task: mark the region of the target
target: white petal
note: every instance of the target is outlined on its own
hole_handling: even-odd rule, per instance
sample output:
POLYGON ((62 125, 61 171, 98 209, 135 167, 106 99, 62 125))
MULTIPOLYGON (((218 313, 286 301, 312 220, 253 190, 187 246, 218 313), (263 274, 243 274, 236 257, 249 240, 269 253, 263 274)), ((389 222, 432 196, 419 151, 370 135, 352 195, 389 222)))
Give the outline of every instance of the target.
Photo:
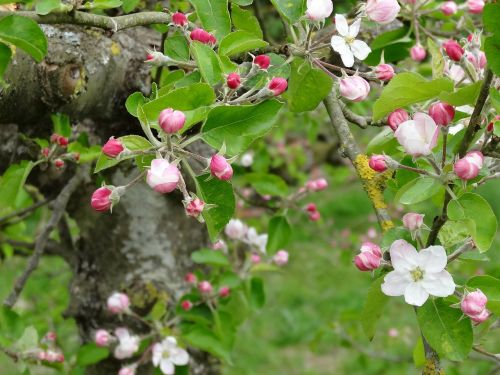
POLYGON ((361 22, 361 18, 357 18, 351 25, 349 28, 349 32, 348 33, 349 37, 354 38, 358 35, 360 27, 361 22))
POLYGON ((152 361, 155 367, 156 366, 157 367, 162 357, 163 349, 161 344, 157 343, 153 346, 152 355, 152 361))
POLYGON ((371 50, 369 46, 363 41, 359 40, 355 40, 350 46, 354 56, 360 60, 364 60, 370 54, 371 50))
POLYGON ((161 361, 160 368, 163 374, 167 375, 171 375, 175 373, 175 368, 173 364, 170 360, 166 359, 165 359, 161 361))
POLYGON ((171 354, 170 360, 176 365, 181 366, 186 365, 189 361, 189 356, 186 350, 180 348, 176 348, 171 354))
POLYGON ((343 15, 339 14, 335 14, 335 25, 337 30, 340 35, 344 36, 348 36, 349 34, 349 27, 346 19, 343 15))
POLYGON ((427 248, 422 250, 418 254, 419 260, 419 264, 422 270, 423 270, 427 273, 434 273, 442 271, 446 267, 447 261, 447 257, 445 249, 441 246, 431 246, 427 248))
POLYGON ((402 272, 407 272, 415 268, 418 264, 418 254, 415 248, 409 243, 401 239, 393 242, 390 248, 391 262, 395 270, 402 272))
POLYGON ((454 293, 455 288, 455 284, 452 277, 447 270, 442 271, 437 273, 424 273, 424 278, 421 282, 422 285, 428 293, 434 296, 443 297, 449 296, 454 293))
POLYGON ((348 48, 342 53, 340 53, 341 58, 343 63, 345 67, 352 67, 354 64, 354 56, 350 48, 348 48))
POLYGON ((349 49, 349 48, 344 38, 340 36, 334 35, 331 39, 331 45, 334 50, 339 53, 343 53, 345 51, 349 49))
POLYGON ((399 296, 403 295, 406 289, 410 282, 409 274, 405 273, 401 273, 396 271, 392 271, 384 277, 384 282, 381 286, 383 293, 389 296, 399 296))
POLYGON ((417 306, 422 306, 429 297, 429 293, 422 287, 421 283, 410 283, 406 289, 404 295, 405 297, 405 301, 409 304, 417 306))

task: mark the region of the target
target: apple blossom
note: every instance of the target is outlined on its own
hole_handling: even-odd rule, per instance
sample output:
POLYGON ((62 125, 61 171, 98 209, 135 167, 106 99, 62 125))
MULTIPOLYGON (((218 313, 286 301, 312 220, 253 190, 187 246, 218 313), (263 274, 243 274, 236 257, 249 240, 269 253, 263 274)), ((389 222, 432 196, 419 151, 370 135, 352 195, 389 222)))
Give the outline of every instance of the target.
POLYGON ((184 311, 188 311, 192 309, 193 305, 191 301, 187 300, 185 300, 181 302, 181 307, 184 311))
POLYGON ((393 131, 397 131, 396 130, 400 124, 404 122, 409 120, 409 116, 407 112, 403 109, 399 108, 389 114, 388 119, 388 124, 393 131))
POLYGON ((147 176, 146 180, 148 184, 151 188, 157 192, 162 193, 169 193, 176 189, 178 183, 180 178, 180 172, 177 167, 173 164, 169 163, 166 159, 153 159, 150 168, 147 172, 147 176))
POLYGON ((175 366, 183 366, 188 364, 189 360, 189 356, 186 350, 178 347, 176 339, 171 336, 167 336, 161 343, 157 343, 153 346, 152 353, 152 362, 155 367, 160 367, 161 372, 166 375, 173 375, 175 372, 175 366))
POLYGON ((483 9, 485 5, 485 2, 482 0, 468 0, 467 3, 468 12, 472 14, 479 14, 483 12, 483 9))
POLYGON ((183 112, 178 110, 173 110, 172 108, 168 108, 161 111, 159 117, 158 121, 159 125, 166 133, 171 134, 175 133, 182 129, 184 125, 186 120, 186 116, 183 112))
POLYGON ((371 51, 370 47, 363 41, 355 39, 359 32, 361 21, 359 17, 349 27, 345 17, 340 14, 335 14, 335 24, 339 35, 332 36, 331 41, 331 45, 334 51, 338 52, 340 55, 344 66, 351 67, 354 65, 354 57, 360 60, 364 60, 371 51))
POLYGON ((443 49, 444 47, 446 53, 451 60, 456 61, 460 61, 464 53, 464 49, 459 45, 457 41, 450 39, 443 43, 443 49))
POLYGON ((381 250, 379 246, 371 242, 368 241, 363 243, 361 247, 360 252, 355 258, 354 262, 357 268, 362 271, 370 271, 375 269, 379 267, 381 263, 382 255, 381 250))
POLYGON ((202 281, 198 284, 198 288, 201 294, 209 294, 212 292, 213 288, 210 282, 205 280, 203 281, 202 281))
POLYGON ((224 240, 219 239, 214 243, 212 245, 212 249, 215 250, 221 250, 225 252, 228 248, 227 249, 227 245, 224 240))
POLYGON ((384 277, 384 282, 381 287, 384 294, 391 296, 399 296, 404 295, 405 301, 409 304, 417 306, 422 306, 430 295, 441 297, 446 297, 454 293, 455 288, 455 284, 451 275, 445 269, 447 262, 447 255, 445 249, 441 246, 431 246, 418 252, 412 245, 404 240, 397 240, 392 243, 390 250, 391 262, 394 269, 384 277))
POLYGON ((331 0, 307 0, 307 5, 306 16, 310 19, 314 21, 322 21, 326 18, 330 16, 333 10, 333 4, 331 0))
POLYGON ((182 27, 187 25, 188 24, 188 20, 185 14, 184 14, 180 12, 175 12, 172 16, 171 18, 173 23, 177 26, 181 26, 182 27))
POLYGON ((241 157, 240 162, 241 166, 246 167, 250 167, 253 163, 253 154, 250 152, 245 152, 241 157))
POLYGON ((197 282, 197 278, 194 274, 190 272, 185 275, 184 279, 187 283, 194 284, 197 282))
POLYGON ((444 126, 448 125, 453 119, 455 114, 455 110, 453 106, 443 102, 437 102, 432 104, 429 108, 428 112, 436 124, 444 126))
POLYGON ((406 153, 413 156, 428 155, 432 153, 432 149, 436 146, 439 133, 439 128, 431 117, 424 113, 415 113, 413 120, 409 120, 404 122, 399 125, 395 132, 395 135, 398 141, 403 147, 406 153))
POLYGON ((424 214, 422 214, 410 212, 410 213, 405 214, 402 219, 404 227, 411 231, 415 231, 421 228, 423 224, 424 214))
POLYGON ((115 139, 114 137, 110 137, 108 141, 106 143, 102 148, 102 152, 107 156, 111 158, 114 158, 118 156, 125 148, 123 144, 119 139, 115 139))
POLYGON ((234 90, 236 89, 240 86, 241 82, 241 78, 239 74, 234 72, 232 73, 231 73, 227 76, 226 83, 229 88, 234 90))
POLYGON ((474 323, 479 324, 485 321, 489 318, 490 314, 490 312, 486 309, 479 314, 470 316, 471 319, 474 323))
POLYGON ((103 347, 108 346, 109 342, 110 344, 111 337, 108 331, 107 331, 103 329, 100 329, 96 331, 94 341, 97 346, 103 347))
POLYGON ((115 335, 118 339, 118 344, 114 350, 114 354, 115 358, 119 359, 123 359, 132 357, 137 350, 138 352, 140 340, 138 336, 130 335, 130 332, 125 328, 117 328, 115 331, 115 335))
POLYGON ((361 77, 357 76, 350 76, 340 80, 340 95, 352 101, 357 102, 364 100, 368 95, 370 91, 370 85, 366 80, 361 77))
POLYGON ((259 56, 255 56, 253 60, 253 64, 257 65, 260 69, 266 70, 270 65, 270 63, 271 61, 269 56, 267 55, 257 55, 259 56))
POLYGON ((272 78, 267 87, 273 94, 275 96, 277 96, 284 92, 287 88, 288 87, 288 83, 286 79, 281 77, 276 77, 272 78))
POLYGON ((388 168, 384 155, 372 155, 369 160, 369 164, 368 162, 370 168, 377 172, 383 172, 387 170, 388 168))
POLYGON ((250 258, 252 263, 255 264, 257 264, 261 262, 261 257, 260 255, 256 253, 252 253, 250 258))
POLYGON ((210 162, 210 171, 213 176, 221 180, 228 180, 232 178, 233 174, 233 170, 231 166, 223 156, 219 154, 212 155, 210 162))
POLYGON ((128 310, 130 305, 130 301, 128 296, 124 293, 114 292, 107 300, 107 310, 114 314, 119 314, 124 312, 128 310))
POLYGON ((374 71, 377 78, 378 79, 385 82, 390 80, 394 77, 395 73, 393 67, 389 64, 381 64, 376 67, 374 71))
POLYGON ((41 149, 41 154, 46 158, 48 157, 50 153, 50 149, 47 147, 41 149))
POLYGON ((131 367, 124 367, 119 370, 118 375, 135 375, 135 369, 131 367))
POLYGON ((400 10, 400 6, 396 0, 368 0, 366 6, 365 10, 368 17, 369 18, 374 21, 381 24, 386 24, 392 22, 397 16, 400 10))
POLYGON ((229 238, 233 239, 240 240, 244 238, 248 230, 248 227, 241 221, 237 219, 231 219, 228 223, 225 228, 225 233, 229 238))
POLYGON ((279 266, 283 266, 287 264, 289 260, 289 255, 287 251, 283 250, 279 250, 273 257, 273 260, 275 264, 279 266))
POLYGON ((221 298, 225 298, 229 296, 230 294, 230 288, 226 286, 224 286, 219 289, 218 293, 221 298))
POLYGON ((426 53, 425 49, 420 45, 416 45, 412 47, 410 51, 410 56, 412 60, 419 62, 424 60, 425 59, 427 54, 426 53))
POLYGON ((256 247, 261 253, 266 253, 266 248, 268 239, 268 235, 266 234, 258 234, 255 228, 251 227, 252 228, 249 228, 245 235, 245 242, 251 245, 256 247))
POLYGON ((466 57, 469 62, 473 65, 476 70, 480 70, 484 68, 485 67, 487 62, 485 53, 483 51, 479 51, 478 50, 477 55, 469 52, 466 52, 466 57))
POLYGON ((326 179, 324 178, 320 178, 315 180, 311 180, 306 183, 306 189, 310 191, 315 192, 324 190, 328 187, 328 183, 326 179))
POLYGON ((191 200, 186 204, 186 214, 189 216, 195 217, 195 218, 199 216, 203 210, 205 206, 205 202, 204 202, 198 198, 195 198, 191 200))
POLYGON ((111 197, 113 190, 108 187, 104 186, 94 191, 91 200, 91 205, 94 210, 101 212, 106 211, 110 209, 112 205, 111 197))
POLYGON ((458 10, 458 8, 457 4, 453 1, 446 1, 441 5, 440 9, 444 15, 448 16, 456 14, 458 10))
POLYGON ((59 158, 55 160, 54 161, 54 166, 58 169, 59 169, 63 168, 65 164, 63 160, 59 158))
POLYGON ((478 288, 476 291, 465 294, 461 302, 460 306, 463 313, 471 318, 474 322, 479 324, 488 319, 490 312, 486 309, 487 299, 486 295, 478 288))
POLYGON ((479 151, 473 151, 468 153, 462 158, 457 161, 454 165, 454 172, 460 179, 464 180, 468 180, 473 179, 477 177, 483 165, 483 154, 479 151))
POLYGON ((48 362, 53 363, 60 363, 64 362, 64 354, 53 350, 48 350, 42 354, 40 352, 39 357, 39 358, 48 362))
POLYGON ((321 217, 321 215, 319 211, 312 211, 314 212, 309 212, 309 219, 314 222, 317 221, 319 221, 321 217))

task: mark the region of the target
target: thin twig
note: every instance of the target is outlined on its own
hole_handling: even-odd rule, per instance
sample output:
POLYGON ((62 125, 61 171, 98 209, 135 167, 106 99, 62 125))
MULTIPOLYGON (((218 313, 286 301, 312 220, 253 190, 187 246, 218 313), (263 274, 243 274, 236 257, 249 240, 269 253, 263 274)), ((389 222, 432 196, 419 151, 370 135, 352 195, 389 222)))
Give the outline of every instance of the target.
POLYGON ((495 360, 495 362, 500 362, 500 354, 495 354, 487 351, 478 346, 473 346, 473 350, 487 357, 491 358, 495 360))
POLYGON ((6 215, 5 216, 0 218, 0 224, 1 224, 15 217, 22 216, 36 210, 38 208, 45 205, 46 204, 50 201, 49 199, 45 199, 35 203, 30 206, 20 210, 11 213, 6 215))
POLYGON ((465 252, 474 248, 474 244, 470 239, 459 248, 451 254, 448 256, 447 261, 449 263, 456 259, 465 252))

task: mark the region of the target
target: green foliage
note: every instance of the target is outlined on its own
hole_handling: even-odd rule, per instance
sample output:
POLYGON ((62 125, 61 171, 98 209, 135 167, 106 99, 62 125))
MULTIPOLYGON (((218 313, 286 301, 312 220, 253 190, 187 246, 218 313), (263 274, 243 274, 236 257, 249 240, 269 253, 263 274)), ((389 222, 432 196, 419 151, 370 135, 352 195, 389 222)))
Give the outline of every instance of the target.
POLYGON ((377 323, 381 316, 386 305, 390 298, 384 294, 381 289, 381 286, 384 280, 384 276, 381 276, 372 283, 368 291, 367 299, 366 299, 361 316, 361 321, 365 334, 370 341, 374 339, 377 323))
POLYGON ((232 362, 230 353, 227 347, 216 337, 214 333, 206 328, 199 326, 195 326, 182 336, 189 344, 194 346, 214 355, 230 365, 232 362))
POLYGON ((473 336, 471 323, 469 319, 462 319, 462 311, 458 308, 453 308, 448 305, 441 299, 429 299, 423 306, 417 309, 417 316, 422 333, 428 342, 437 352, 441 356, 450 360, 461 361, 465 359, 472 348, 473 336))
POLYGON ((87 9, 110 9, 119 7, 123 4, 121 0, 92 0, 94 1, 83 3, 83 7, 87 9))
POLYGON ((272 3, 278 11, 282 17, 286 20, 291 24, 295 23, 298 19, 304 15, 306 7, 306 0, 271 0, 272 3))
POLYGON ((2 82, 3 76, 9 64, 12 53, 10 48, 7 44, 0 43, 0 83, 2 82))
POLYGON ((382 93, 373 106, 373 116, 374 120, 379 120, 394 110, 412 104, 421 102, 435 98, 439 96, 444 91, 448 92, 453 91, 453 82, 446 78, 442 78, 430 81, 415 73, 405 72, 396 75, 384 89, 382 93))
POLYGON ((277 175, 261 173, 249 173, 244 176, 244 181, 248 182, 260 195, 280 196, 283 197, 288 194, 288 186, 282 178, 277 175))
POLYGON ((61 1, 59 0, 37 0, 35 6, 35 10, 37 14, 42 15, 46 15, 58 9, 61 5, 61 1))
POLYGON ((12 44, 20 48, 33 57, 39 63, 47 53, 47 40, 45 35, 36 22, 28 18, 16 15, 10 15, 0 19, 0 41, 12 44))
MULTIPOLYGON (((131 151, 145 151, 151 149, 152 147, 151 143, 145 138, 140 136, 134 135, 129 135, 117 138, 122 142, 125 147, 131 151)), ((136 155, 127 155, 120 158, 110 158, 102 153, 101 154, 97 161, 94 173, 97 173, 114 166, 118 164, 122 161, 136 157, 136 155)))
POLYGON ((245 31, 254 35, 257 39, 262 39, 263 35, 259 22, 255 16, 253 15, 251 11, 242 9, 233 2, 231 8, 231 15, 234 27, 238 30, 245 31))
POLYGON ((267 251, 272 254, 276 252, 277 250, 285 248, 289 242, 291 234, 291 228, 287 218, 281 215, 276 215, 269 221, 268 234, 268 240, 266 248, 267 251))
POLYGON ((500 33, 497 33, 492 36, 486 38, 484 44, 484 51, 486 55, 488 62, 488 66, 496 75, 500 75, 500 33))
POLYGON ((220 149, 225 143, 227 155, 235 155, 243 152, 258 138, 266 134, 274 125, 276 117, 282 106, 281 103, 275 100, 268 100, 255 105, 250 105, 219 107, 214 108, 209 112, 206 120, 202 128, 203 139, 210 145, 216 149, 220 149))
POLYGON ((217 55, 209 45, 203 44, 197 41, 193 41, 191 44, 191 49, 199 68, 201 75, 206 82, 210 85, 214 85, 218 83, 222 80, 222 72, 219 59, 217 55))
POLYGON ((228 0, 190 0, 196 11, 196 13, 201 23, 206 30, 213 32, 219 41, 231 31, 231 23, 228 8, 228 0))
POLYGON ((482 85, 482 81, 476 82, 461 88, 454 92, 442 92, 439 96, 439 100, 450 104, 454 106, 460 106, 468 104, 470 105, 474 105, 479 95, 480 90, 482 85))
POLYGON ((27 178, 34 166, 33 162, 24 161, 18 164, 12 164, 4 173, 0 181, 0 214, 4 214, 7 212, 20 208, 24 184, 25 184, 27 178))
POLYGON ((236 31, 227 35, 220 43, 218 51, 220 55, 224 55, 230 57, 245 52, 265 47, 268 43, 257 37, 253 34, 249 32, 245 31, 236 31))
POLYGON ((164 47, 164 54, 169 57, 175 60, 180 61, 188 61, 190 57, 189 46, 185 37, 181 32, 177 31, 166 39, 164 47))
POLYGON ((253 307, 259 309, 263 307, 266 299, 265 295, 264 284, 263 279, 258 277, 253 277, 250 282, 250 302, 253 307))
POLYGON ((294 112, 302 112, 314 110, 330 92, 333 85, 333 81, 326 73, 319 69, 312 66, 311 63, 301 58, 295 58, 291 64, 291 74, 289 82, 289 86, 287 91, 288 105, 289 109, 294 112))
POLYGON ((196 263, 200 264, 204 264, 214 266, 229 266, 229 262, 226 256, 222 252, 210 249, 202 249, 191 254, 191 259, 196 263))
POLYGON ((408 205, 418 203, 426 200, 432 197, 437 194, 444 189, 440 181, 434 178, 430 177, 420 177, 413 180, 408 183, 401 188, 394 199, 402 204, 408 205))
POLYGON ((445 65, 445 61, 442 53, 440 49, 430 37, 427 41, 427 45, 429 49, 431 55, 432 73, 432 78, 437 79, 442 78, 444 74, 445 65))
POLYGON ((94 364, 99 362, 109 356, 109 349, 104 347, 98 347, 93 343, 89 343, 91 344, 86 344, 81 347, 78 352, 77 357, 77 364, 80 366, 86 366, 94 364))
POLYGON ((489 204, 484 198, 477 194, 471 193, 467 193, 454 200, 450 201, 448 208, 448 216, 450 220, 460 221, 466 226, 476 246, 480 252, 484 252, 489 249, 496 234, 497 226, 497 220, 495 215, 489 204))

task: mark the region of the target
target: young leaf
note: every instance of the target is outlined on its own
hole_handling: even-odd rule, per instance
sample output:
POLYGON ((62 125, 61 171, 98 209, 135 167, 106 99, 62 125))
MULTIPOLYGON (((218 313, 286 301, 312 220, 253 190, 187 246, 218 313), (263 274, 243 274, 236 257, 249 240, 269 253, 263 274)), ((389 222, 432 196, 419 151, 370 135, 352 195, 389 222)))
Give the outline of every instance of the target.
POLYGON ((2 43, 0 43, 0 83, 1 83, 4 73, 6 70, 9 64, 11 57, 11 51, 10 47, 2 43))
POLYGON ((288 186, 284 180, 280 176, 271 174, 261 173, 249 173, 244 176, 244 181, 248 183, 261 195, 282 196, 286 196, 288 193, 288 186))
POLYGON ((231 356, 229 351, 221 341, 208 329, 198 325, 196 325, 191 329, 184 334, 183 337, 189 344, 204 351, 208 352, 219 358, 228 364, 232 364, 231 356))
POLYGON ((288 244, 290 238, 291 232, 291 228, 286 217, 281 215, 277 215, 272 218, 269 223, 268 234, 268 240, 266 248, 267 252, 271 254, 275 253, 277 250, 282 249, 288 244))
POLYGON ((175 60, 182 61, 188 61, 190 57, 189 50, 189 46, 187 42, 186 38, 181 32, 177 32, 166 39, 164 46, 164 54, 175 60))
POLYGON ((95 343, 92 343, 81 346, 77 354, 77 364, 81 366, 88 366, 95 363, 99 362, 109 356, 109 349, 104 347, 99 347, 94 344, 95 343))
POLYGON ((234 27, 239 30, 248 32, 252 34, 257 38, 262 39, 263 35, 260 25, 257 19, 251 11, 242 9, 239 6, 235 5, 233 0, 231 8, 231 15, 234 27))
POLYGON ((263 307, 265 303, 265 293, 263 281, 262 279, 257 277, 253 277, 251 280, 250 287, 250 302, 253 307, 257 309, 259 309, 263 307))
POLYGON ((218 51, 220 55, 225 55, 229 57, 245 52, 265 47, 268 43, 256 37, 251 33, 244 31, 236 31, 227 35, 220 43, 218 51))
POLYGON ((33 167, 33 162, 23 161, 19 164, 12 164, 4 173, 0 180, 0 213, 4 213, 10 210, 19 208, 20 203, 19 199, 23 191, 23 188, 27 178, 33 167))
POLYGON ((482 85, 482 81, 476 82, 461 88, 454 92, 442 92, 439 96, 439 100, 454 106, 460 106, 468 104, 474 105, 476 101, 480 91, 482 85))
POLYGON ((306 0, 271 0, 272 3, 278 11, 282 17, 284 17, 286 21, 291 24, 295 23, 301 17, 305 14, 306 6, 306 0))
POLYGON ((0 19, 0 40, 14 45, 22 49, 33 57, 37 62, 41 61, 47 52, 47 40, 45 35, 36 22, 28 18, 16 15, 10 15, 0 19))
POLYGON ((384 275, 372 282, 372 283, 368 291, 367 299, 366 299, 361 316, 361 321, 365 334, 370 341, 373 340, 376 329, 376 325, 389 299, 389 297, 384 294, 381 289, 381 284, 383 283, 384 275))
POLYGON ((210 46, 201 43, 197 41, 193 41, 191 44, 191 49, 196 61, 197 61, 200 72, 203 78, 208 84, 212 86, 216 84, 222 80, 222 72, 219 59, 217 55, 210 46))
POLYGON ((230 17, 228 9, 228 0, 190 0, 194 7, 197 15, 204 28, 208 31, 213 32, 218 40, 222 39, 226 35, 231 31, 231 26, 230 17))
MULTIPOLYGON (((128 149, 132 151, 142 151, 147 150, 152 148, 152 144, 145 138, 137 135, 129 135, 117 138, 124 144, 124 146, 128 149)), ((110 158, 105 155, 102 152, 97 161, 94 173, 97 173, 103 170, 114 166, 124 160, 130 159, 135 157, 138 155, 129 155, 125 157, 118 159, 114 158, 110 158)))
POLYGON ((430 198, 440 192, 443 188, 442 184, 436 179, 429 177, 420 177, 408 183, 401 188, 394 199, 398 201, 402 204, 408 205, 418 203, 426 200, 430 198))
POLYGON ((46 15, 59 8, 61 4, 61 0, 37 0, 36 3, 35 10, 37 14, 42 15, 46 15))
POLYGON ((229 262, 227 256, 220 251, 209 249, 202 249, 191 254, 191 258, 194 263, 211 265, 214 266, 229 266, 229 262))

